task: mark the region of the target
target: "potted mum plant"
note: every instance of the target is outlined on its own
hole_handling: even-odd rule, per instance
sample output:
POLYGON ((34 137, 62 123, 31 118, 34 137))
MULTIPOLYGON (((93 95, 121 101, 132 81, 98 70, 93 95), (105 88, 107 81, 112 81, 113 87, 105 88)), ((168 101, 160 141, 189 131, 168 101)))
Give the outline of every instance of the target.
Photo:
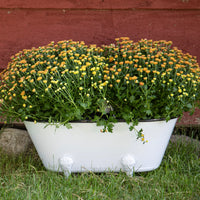
POLYGON ((83 42, 68 41, 52 42, 46 46, 24 50, 13 56, 7 68, 1 74, 1 103, 0 112, 2 116, 6 116, 8 121, 19 119, 24 122, 42 161, 46 168, 55 171, 64 171, 67 177, 71 172, 93 171, 100 172, 109 170, 116 171, 122 170, 130 175, 135 171, 149 171, 157 168, 160 164, 177 119, 186 111, 193 112, 200 99, 200 93, 198 89, 200 85, 200 69, 195 57, 183 52, 172 46, 172 42, 162 41, 154 41, 145 39, 135 42, 126 37, 116 38, 116 43, 99 47, 95 45, 87 45, 83 42))

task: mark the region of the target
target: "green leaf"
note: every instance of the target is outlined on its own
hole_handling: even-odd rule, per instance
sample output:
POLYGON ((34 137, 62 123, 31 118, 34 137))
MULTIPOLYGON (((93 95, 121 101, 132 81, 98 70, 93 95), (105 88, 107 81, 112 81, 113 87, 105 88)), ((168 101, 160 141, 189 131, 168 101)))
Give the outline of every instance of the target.
POLYGON ((167 116, 166 119, 167 123, 170 119, 170 116, 167 116))
POLYGON ((96 115, 95 114, 93 121, 96 122, 100 120, 100 117, 96 115))
POLYGON ((129 128, 130 132, 131 131, 135 128, 134 127, 132 124, 129 128))
POLYGON ((113 130, 114 124, 110 123, 108 123, 107 128, 108 128, 108 132, 112 132, 113 130))
POLYGON ((145 111, 147 115, 152 115, 152 111, 151 110, 147 110, 145 111))
POLYGON ((82 114, 80 109, 76 108, 78 109, 75 109, 74 114, 74 115, 79 121, 81 118, 81 114, 82 114))
POLYGON ((154 118, 156 119, 160 119, 162 117, 159 115, 155 115, 154 118))
POLYGON ((69 123, 66 123, 63 125, 69 129, 73 128, 71 127, 73 126, 69 123))
POLYGON ((89 108, 88 107, 88 104, 86 103, 81 102, 80 105, 85 109, 89 108))
POLYGON ((189 103, 185 106, 189 109, 192 109, 194 107, 189 103))
POLYGON ((135 96, 130 96, 129 100, 130 100, 131 103, 133 103, 135 99, 135 96))
POLYGON ((125 121, 130 121, 130 114, 128 113, 123 113, 122 116, 125 121))
POLYGON ((91 104, 91 102, 89 101, 85 102, 79 102, 79 103, 83 109, 84 107, 85 111, 87 108, 88 110, 91 104))

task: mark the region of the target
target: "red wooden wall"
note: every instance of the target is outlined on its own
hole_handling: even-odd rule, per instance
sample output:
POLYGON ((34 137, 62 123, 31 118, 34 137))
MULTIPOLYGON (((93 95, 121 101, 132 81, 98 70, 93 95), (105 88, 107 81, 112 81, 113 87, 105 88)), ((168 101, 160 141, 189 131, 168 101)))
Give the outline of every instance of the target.
MULTIPOLYGON (((93 43, 102 44, 107 44, 113 42, 115 37, 124 36, 128 36, 135 41, 144 38, 156 40, 163 39, 173 41, 174 45, 183 50, 197 57, 200 63, 200 44, 199 40, 200 32, 200 0, 0 0, 0 70, 6 67, 10 57, 14 54, 23 49, 45 45, 51 41, 55 41, 71 39, 76 40, 82 40, 89 44, 93 43)), ((195 116, 198 117, 200 114, 199 110, 195 116)), ((199 118, 194 118, 193 122, 199 118)))
POLYGON ((4 0, 0 0, 0 69, 5 68, 9 60, 10 56, 25 48, 29 48, 47 44, 51 41, 57 41, 66 39, 83 40, 87 43, 95 43, 100 44, 113 42, 115 37, 124 36, 128 36, 134 40, 138 40, 144 38, 157 40, 161 39, 172 40, 177 47, 198 57, 200 52, 200 44, 199 39, 200 33, 200 0, 78 0, 4 0))

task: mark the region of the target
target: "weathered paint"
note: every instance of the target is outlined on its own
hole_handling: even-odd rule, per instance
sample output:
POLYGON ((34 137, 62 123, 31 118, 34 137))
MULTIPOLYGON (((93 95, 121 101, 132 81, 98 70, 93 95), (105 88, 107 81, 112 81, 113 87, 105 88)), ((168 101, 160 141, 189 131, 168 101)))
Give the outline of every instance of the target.
POLYGON ((25 0, 27 1, 21 0, 1 0, 0 4, 0 8, 46 8, 54 8, 61 9, 65 8, 70 9, 198 9, 200 8, 200 4, 199 0, 122 0, 88 0, 61 0, 57 1, 53 0, 25 0))
POLYGON ((0 9, 0 68, 5 68, 10 56, 25 48, 29 48, 47 44, 51 41, 57 41, 66 39, 83 40, 87 43, 95 43, 100 44, 113 42, 115 37, 124 36, 130 36, 134 41, 144 38, 159 40, 159 39, 172 40, 177 47, 196 56, 198 56, 200 52, 199 33, 200 29, 200 10, 187 10, 189 11, 181 10, 178 11, 174 10, 93 10, 84 10, 40 9, 0 9))
POLYGON ((196 109, 193 115, 191 115, 187 112, 186 111, 180 121, 177 122, 177 126, 188 126, 188 125, 196 127, 197 126, 199 126, 199 128, 200 128, 200 113, 200 109, 196 109))

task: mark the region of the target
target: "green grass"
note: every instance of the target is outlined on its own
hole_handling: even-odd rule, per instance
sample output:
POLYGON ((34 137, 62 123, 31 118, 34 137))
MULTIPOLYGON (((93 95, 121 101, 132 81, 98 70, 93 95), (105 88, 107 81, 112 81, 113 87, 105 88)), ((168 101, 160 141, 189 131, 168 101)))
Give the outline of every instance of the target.
POLYGON ((30 150, 27 154, 21 155, 17 157, 7 156, 0 152, 0 200, 67 200, 80 199, 89 200, 93 199, 98 200, 102 199, 109 200, 129 200, 140 199, 148 200, 153 199, 164 200, 162 199, 177 200, 194 200, 200 199, 200 148, 195 144, 178 142, 169 144, 161 165, 158 169, 150 172, 140 173, 136 173, 133 177, 129 177, 122 173, 102 173, 96 174, 91 172, 87 173, 73 174, 67 179, 60 173, 48 171, 44 168, 34 149, 30 150))
POLYGON ((174 134, 179 135, 186 135, 193 138, 200 138, 200 126, 198 125, 192 125, 190 126, 181 126, 175 127, 174 132, 174 134))

